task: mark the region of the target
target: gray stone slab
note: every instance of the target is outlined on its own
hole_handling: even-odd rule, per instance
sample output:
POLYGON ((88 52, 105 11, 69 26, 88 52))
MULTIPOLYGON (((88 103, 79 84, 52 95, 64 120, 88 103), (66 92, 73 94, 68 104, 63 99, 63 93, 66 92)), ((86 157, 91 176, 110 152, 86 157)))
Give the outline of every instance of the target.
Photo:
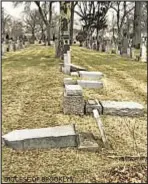
POLYGON ((82 96, 83 91, 81 86, 79 85, 65 85, 65 94, 68 96, 82 96))
POLYGON ((102 113, 102 107, 98 101, 96 100, 91 99, 92 100, 88 100, 86 103, 85 108, 86 114, 92 114, 93 113, 93 109, 97 109, 101 115, 102 113))
POLYGON ((64 85, 76 85, 78 83, 76 81, 71 78, 64 78, 64 85))
POLYGON ((78 85, 79 85, 83 88, 103 88, 103 82, 99 81, 95 81, 85 80, 77 80, 78 85))
POLYGON ((77 136, 75 132, 74 125, 67 125, 63 126, 59 126, 46 128, 36 129, 32 129, 16 130, 9 133, 3 136, 2 137, 6 146, 12 147, 14 149, 36 149, 57 148, 72 147, 76 147, 77 145, 77 136))
POLYGON ((137 103, 131 101, 131 102, 126 101, 122 102, 112 101, 101 101, 100 103, 102 104, 103 108, 103 114, 106 115, 111 115, 128 116, 136 116, 140 115, 139 116, 144 114, 144 108, 141 104, 137 103))
POLYGON ((95 72, 91 71, 93 72, 83 71, 79 71, 79 73, 80 77, 84 78, 97 79, 101 79, 103 77, 103 73, 101 72, 95 72))

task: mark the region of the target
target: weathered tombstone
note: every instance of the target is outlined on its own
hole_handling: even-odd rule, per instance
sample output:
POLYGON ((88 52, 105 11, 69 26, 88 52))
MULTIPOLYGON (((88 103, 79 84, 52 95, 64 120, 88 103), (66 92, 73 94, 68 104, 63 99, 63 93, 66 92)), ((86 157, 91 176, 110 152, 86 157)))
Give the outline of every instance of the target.
POLYGON ((103 41, 101 47, 101 51, 104 52, 106 51, 106 44, 104 40, 103 41))
POLYGON ((143 62, 146 62, 147 60, 147 51, 145 43, 145 42, 144 38, 142 41, 141 52, 141 56, 140 60, 143 62))
POLYGON ((14 40, 12 44, 13 46, 13 51, 16 51, 16 45, 14 40))
POLYGON ((76 134, 74 125, 66 125, 64 126, 60 126, 44 128, 36 129, 30 129, 16 130, 9 133, 3 136, 2 137, 5 145, 12 148, 16 150, 22 150, 41 149, 61 148, 70 147, 77 147, 78 145, 78 135, 76 134))
POLYGON ((20 40, 17 40, 17 50, 21 49, 20 48, 20 40))
POLYGON ((116 48, 115 43, 116 42, 112 41, 112 49, 111 53, 114 54, 116 54, 116 48))
POLYGON ((9 42, 9 49, 10 53, 12 51, 14 51, 13 48, 13 43, 11 39, 9 42))
POLYGON ((94 51, 95 50, 97 49, 97 44, 95 43, 94 42, 92 46, 94 51))
POLYGON ((64 114, 71 114, 80 115, 84 115, 84 102, 82 90, 81 86, 77 85, 65 85, 65 89, 63 103, 63 108, 64 114))
POLYGON ((99 104, 100 102, 102 109, 103 107, 103 114, 106 115, 128 116, 143 116, 144 114, 144 108, 141 104, 133 102, 123 101, 124 102, 112 101, 100 101, 99 104))
POLYGON ((131 57, 131 48, 129 46, 127 49, 127 56, 130 57, 131 57))

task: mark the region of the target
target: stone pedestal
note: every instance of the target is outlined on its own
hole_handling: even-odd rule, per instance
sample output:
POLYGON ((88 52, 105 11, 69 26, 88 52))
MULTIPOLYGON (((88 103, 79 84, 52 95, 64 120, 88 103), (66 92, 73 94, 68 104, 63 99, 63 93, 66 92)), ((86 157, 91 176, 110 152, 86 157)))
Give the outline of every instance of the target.
POLYGON ((63 108, 64 114, 69 114, 80 115, 84 115, 84 101, 82 93, 82 89, 81 86, 77 85, 65 85, 65 89, 63 103, 63 108))

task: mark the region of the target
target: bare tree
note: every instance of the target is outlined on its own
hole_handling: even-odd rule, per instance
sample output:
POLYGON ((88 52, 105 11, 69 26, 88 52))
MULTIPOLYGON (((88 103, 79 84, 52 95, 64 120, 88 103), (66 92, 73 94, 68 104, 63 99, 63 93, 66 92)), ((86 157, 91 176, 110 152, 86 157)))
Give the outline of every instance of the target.
POLYGON ((25 25, 27 30, 30 32, 31 32, 32 35, 31 40, 33 44, 35 40, 35 32, 37 28, 38 19, 37 19, 39 15, 37 10, 27 10, 25 11, 24 12, 25 16, 26 14, 24 21, 26 25, 25 25))
MULTIPOLYGON (((39 1, 35 1, 33 2, 37 5, 38 9, 38 10, 43 21, 46 27, 47 35, 48 46, 49 44, 50 46, 50 28, 51 18, 50 18, 51 16, 49 16, 49 19, 47 19, 47 15, 44 11, 42 5, 41 7, 41 2, 39 1)), ((52 5, 53 2, 51 1, 49 2, 45 2, 49 8, 48 7, 48 11, 51 11, 52 5)), ((31 2, 25 2, 25 9, 29 9, 31 4, 31 2)), ((14 2, 14 7, 15 7, 23 3, 24 2, 14 2)), ((49 14, 51 15, 51 13, 49 14)))
POLYGON ((134 10, 134 6, 133 2, 127 4, 127 2, 126 1, 122 2, 120 1, 116 1, 118 2, 112 2, 111 7, 116 13, 116 18, 117 28, 118 42, 120 38, 121 39, 122 39, 123 33, 122 34, 123 27, 125 23, 126 21, 127 23, 127 19, 126 18, 129 13, 133 10, 134 10))

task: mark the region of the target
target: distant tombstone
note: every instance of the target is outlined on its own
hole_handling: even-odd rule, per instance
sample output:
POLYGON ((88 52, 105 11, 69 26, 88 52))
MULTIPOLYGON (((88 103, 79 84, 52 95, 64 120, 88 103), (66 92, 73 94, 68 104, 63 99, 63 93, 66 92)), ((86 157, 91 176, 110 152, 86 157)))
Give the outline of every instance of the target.
POLYGON ((11 39, 9 42, 9 50, 10 52, 13 51, 13 43, 11 39))
POLYGON ((147 60, 147 53, 145 43, 143 41, 141 48, 141 60, 142 62, 146 62, 147 60))
POLYGON ((135 51, 134 47, 131 47, 131 53, 130 57, 133 59, 135 59, 135 51))
POLYGON ((121 54, 123 55, 127 55, 128 41, 127 37, 127 33, 125 32, 123 36, 122 45, 122 50, 121 54))
POLYGON ((114 40, 112 43, 112 49, 111 53, 114 54, 116 54, 116 48, 114 40))
POLYGON ((106 52, 106 44, 107 46, 106 40, 103 40, 101 47, 102 47, 102 52, 106 52))
POLYGON ((97 44, 95 43, 94 42, 92 46, 94 51, 95 50, 97 49, 97 44))
POLYGON ((13 46, 13 51, 16 51, 16 45, 14 40, 12 44, 13 46))

